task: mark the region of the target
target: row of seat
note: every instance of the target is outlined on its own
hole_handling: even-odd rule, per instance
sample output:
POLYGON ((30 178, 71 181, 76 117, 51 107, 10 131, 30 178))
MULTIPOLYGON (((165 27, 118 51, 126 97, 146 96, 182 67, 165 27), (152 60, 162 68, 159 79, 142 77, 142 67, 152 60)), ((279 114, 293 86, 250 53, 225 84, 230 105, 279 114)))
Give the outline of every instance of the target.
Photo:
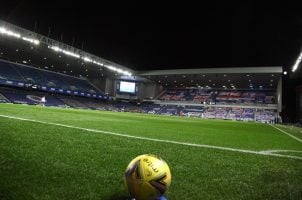
POLYGON ((6 61, 0 60, 0 83, 5 84, 9 84, 16 83, 17 86, 34 85, 40 86, 42 88, 53 88, 55 91, 59 89, 72 92, 72 91, 81 92, 92 94, 104 94, 92 85, 86 80, 78 78, 63 74, 52 72, 53 71, 42 70, 35 68, 18 64, 12 63, 6 61))
POLYGON ((166 101, 191 101, 196 103, 200 103, 227 104, 233 103, 234 104, 275 104, 275 93, 272 91, 258 91, 240 90, 234 91, 234 90, 200 89, 167 89, 163 95, 159 97, 159 100, 166 101))
POLYGON ((142 111, 146 113, 158 114, 165 115, 172 115, 181 116, 196 117, 212 119, 228 119, 233 120, 250 121, 254 121, 269 122, 273 120, 277 117, 277 113, 275 109, 253 108, 249 108, 227 107, 216 107, 194 106, 188 106, 166 105, 159 105, 153 104, 155 105, 150 105, 143 107, 142 111))

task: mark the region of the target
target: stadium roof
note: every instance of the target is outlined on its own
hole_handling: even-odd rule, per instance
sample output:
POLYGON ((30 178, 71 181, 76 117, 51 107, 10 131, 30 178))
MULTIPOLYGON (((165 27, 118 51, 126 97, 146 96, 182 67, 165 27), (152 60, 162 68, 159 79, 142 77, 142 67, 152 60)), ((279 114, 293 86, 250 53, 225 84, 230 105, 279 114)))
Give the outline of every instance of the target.
POLYGON ((266 74, 260 73, 254 74, 250 73, 246 74, 236 74, 232 73, 220 74, 215 73, 209 74, 203 73, 205 74, 194 74, 172 75, 149 75, 143 76, 158 83, 166 87, 177 87, 181 88, 188 87, 214 88, 229 89, 265 89, 272 90, 276 89, 279 80, 281 76, 281 73, 273 74, 266 74))
MULTIPOLYGON (((11 24, 0 19, 0 31, 2 43, 6 43, 6 47, 10 48, 12 47, 17 48, 16 51, 19 52, 18 48, 23 45, 17 43, 21 41, 27 42, 30 45, 30 53, 26 55, 27 50, 25 46, 23 53, 16 56, 19 57, 22 55, 24 64, 28 62, 28 60, 33 60, 33 55, 30 55, 35 51, 31 51, 32 50, 36 50, 40 51, 35 53, 43 57, 43 60, 47 60, 48 56, 52 57, 56 56, 60 58, 62 56, 67 57, 71 57, 78 62, 80 61, 81 65, 94 65, 98 69, 102 69, 110 70, 115 73, 126 75, 131 75, 134 71, 126 67, 105 59, 84 51, 69 45, 42 35, 11 24)), ((6 50, 5 53, 8 54, 8 49, 4 47, 2 48, 6 50)), ((48 68, 51 68, 51 66, 46 66, 48 68)), ((45 66, 45 63, 44 62, 42 66, 45 66)), ((11 52, 9 56, 12 56, 11 52)), ((67 63, 63 63, 64 66, 67 63)), ((63 64, 61 62, 60 66, 63 64)))
POLYGON ((158 70, 146 71, 138 72, 138 75, 145 77, 164 86, 169 87, 196 87, 211 88, 234 89, 238 88, 243 89, 276 89, 279 80, 282 75, 283 71, 282 67, 275 66, 277 67, 259 67, 225 68, 211 68, 189 69, 165 70, 158 70))
POLYGON ((235 67, 223 68, 208 68, 190 69, 186 69, 166 70, 159 70, 143 71, 139 71, 138 74, 146 76, 147 75, 173 75, 194 74, 229 74, 227 73, 236 74, 247 74, 251 73, 256 74, 282 74, 284 69, 280 66, 276 66, 274 67, 239 67, 233 68, 235 67))

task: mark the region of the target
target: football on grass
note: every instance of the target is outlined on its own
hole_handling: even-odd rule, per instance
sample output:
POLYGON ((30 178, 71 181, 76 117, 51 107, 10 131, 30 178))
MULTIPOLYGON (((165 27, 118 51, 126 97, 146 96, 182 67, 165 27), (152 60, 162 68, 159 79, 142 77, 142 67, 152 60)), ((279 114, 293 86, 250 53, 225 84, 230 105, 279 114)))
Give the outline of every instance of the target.
POLYGON ((171 174, 170 169, 168 165, 164 160, 157 156, 148 154, 138 156, 131 161, 126 169, 124 178, 127 191, 128 191, 132 198, 134 198, 137 200, 153 200, 157 199, 162 196, 169 187, 171 183, 171 174))

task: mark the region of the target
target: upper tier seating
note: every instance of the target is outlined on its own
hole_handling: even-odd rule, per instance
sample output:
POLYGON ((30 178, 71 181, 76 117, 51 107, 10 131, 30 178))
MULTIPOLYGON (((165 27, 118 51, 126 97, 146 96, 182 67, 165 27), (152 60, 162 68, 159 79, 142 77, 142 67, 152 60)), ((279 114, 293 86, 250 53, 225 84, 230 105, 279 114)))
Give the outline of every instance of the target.
POLYGON ((88 94, 93 97, 98 97, 93 95, 103 95, 103 93, 97 89, 86 80, 81 79, 63 74, 53 72, 39 69, 18 64, 16 64, 0 60, 0 83, 13 85, 20 86, 24 86, 29 84, 32 85, 39 85, 42 89, 48 87, 52 90, 56 91, 62 89, 71 93, 80 95, 81 92, 88 94), (12 83, 17 82, 14 84, 12 83))
POLYGON ((211 98, 212 93, 205 90, 191 89, 169 89, 160 97, 159 98, 160 100, 173 101, 191 101, 202 102, 206 101, 211 98))
POLYGON ((166 101, 188 101, 196 103, 215 104, 275 104, 275 93, 271 91, 265 91, 263 90, 257 91, 237 90, 239 91, 231 90, 219 90, 211 89, 213 90, 205 89, 168 89, 163 95, 159 97, 159 100, 166 101))
POLYGON ((23 77, 13 68, 14 65, 10 63, 4 62, 0 60, 0 80, 15 81, 24 81, 23 77))

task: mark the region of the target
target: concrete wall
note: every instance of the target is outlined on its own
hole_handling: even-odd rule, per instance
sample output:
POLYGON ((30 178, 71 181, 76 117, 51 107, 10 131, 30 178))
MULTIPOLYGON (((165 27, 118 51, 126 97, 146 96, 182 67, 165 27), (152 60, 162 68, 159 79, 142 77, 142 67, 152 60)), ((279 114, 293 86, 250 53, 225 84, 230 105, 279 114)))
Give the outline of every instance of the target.
POLYGON ((116 84, 115 79, 110 78, 106 78, 106 80, 105 93, 107 93, 112 96, 115 96, 115 90, 116 84))
POLYGON ((277 89, 277 111, 279 115, 282 111, 282 78, 281 76, 278 82, 277 89))
POLYGON ((299 121, 300 120, 302 120, 302 85, 298 86, 296 88, 296 111, 297 115, 296 119, 299 121))
POLYGON ((149 83, 140 83, 139 88, 139 98, 140 100, 147 99, 153 99, 158 95, 164 90, 163 86, 150 82, 151 83, 147 82, 149 83))
POLYGON ((156 83, 148 82, 138 82, 138 92, 136 96, 127 94, 116 94, 116 98, 119 98, 133 100, 138 100, 142 101, 144 99, 153 99, 159 94, 163 91, 163 86, 155 84, 156 83))
POLYGON ((116 98, 121 99, 134 100, 138 100, 138 96, 136 96, 128 94, 116 94, 116 98))
POLYGON ((105 93, 106 80, 105 78, 103 79, 89 79, 90 82, 100 90, 105 93))
POLYGON ((102 92, 107 93, 112 96, 116 95, 115 94, 115 80, 111 78, 110 78, 106 77, 108 78, 93 79, 89 79, 90 82, 95 86, 102 91, 102 92))

